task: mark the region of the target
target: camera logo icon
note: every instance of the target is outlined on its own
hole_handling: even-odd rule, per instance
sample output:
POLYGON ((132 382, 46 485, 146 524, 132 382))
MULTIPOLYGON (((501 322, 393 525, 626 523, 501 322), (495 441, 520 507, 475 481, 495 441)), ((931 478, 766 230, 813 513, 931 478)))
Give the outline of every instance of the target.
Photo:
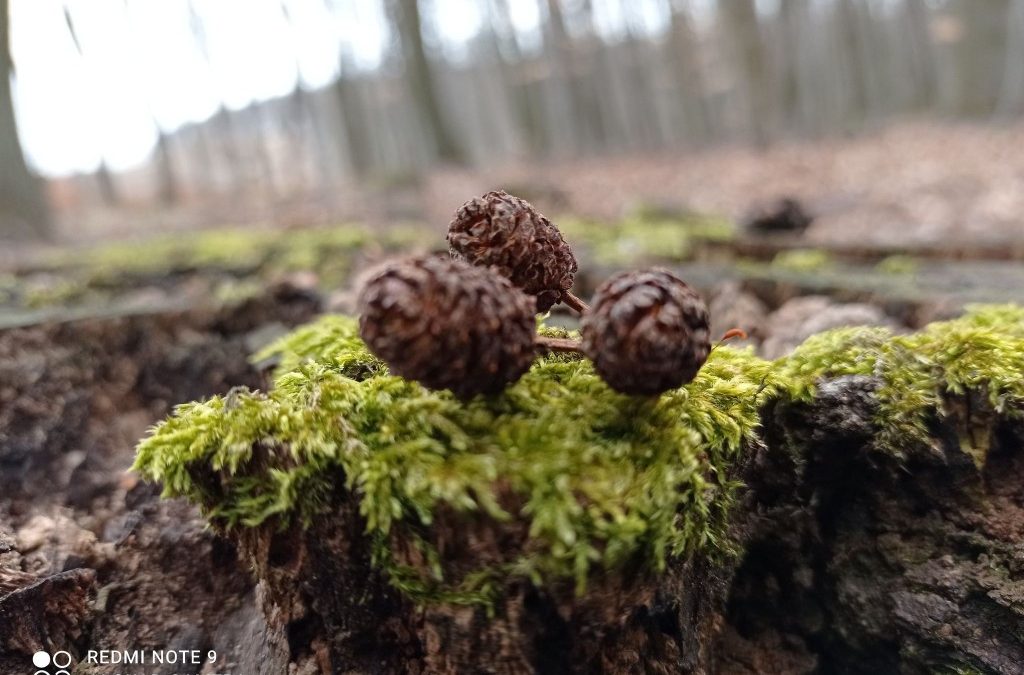
POLYGON ((69 669, 72 662, 72 657, 69 652, 61 650, 51 654, 45 651, 39 651, 32 655, 32 664, 37 670, 33 671, 33 675, 70 675, 69 669), (56 670, 50 670, 51 665, 56 670))

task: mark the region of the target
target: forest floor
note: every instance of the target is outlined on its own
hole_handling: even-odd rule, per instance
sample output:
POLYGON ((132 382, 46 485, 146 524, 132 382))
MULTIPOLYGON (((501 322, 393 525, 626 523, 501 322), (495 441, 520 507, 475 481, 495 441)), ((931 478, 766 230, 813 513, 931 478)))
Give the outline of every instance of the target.
MULTIPOLYGON (((788 195, 802 200, 817 217, 807 236, 816 243, 930 244, 966 241, 995 243, 1024 240, 1024 190, 1020 189, 1024 176, 1024 124, 1002 126, 958 123, 906 122, 848 138, 782 141, 763 149, 735 146, 722 146, 641 156, 596 158, 578 161, 552 160, 512 166, 438 170, 419 176, 378 176, 364 184, 332 186, 329 191, 299 195, 277 195, 267 191, 215 200, 190 200, 172 209, 136 203, 119 209, 65 209, 60 224, 60 239, 71 243, 232 224, 286 225, 332 224, 349 220, 372 222, 419 221, 442 233, 454 209, 468 197, 500 186, 529 198, 548 215, 567 213, 605 220, 618 218, 645 203, 741 219, 756 204, 788 195)), ((0 249, 0 263, 19 254, 0 249)))
POLYGON ((494 183, 553 185, 569 212, 605 219, 618 217, 639 203, 666 204, 741 220, 754 204, 790 195, 804 202, 817 217, 808 234, 810 241, 822 243, 872 242, 884 244, 982 240, 999 241, 1024 239, 1024 153, 1024 125, 1001 127, 954 124, 905 124, 857 137, 781 143, 762 150, 740 147, 711 148, 690 153, 523 167, 489 174, 453 172, 436 176, 437 185, 426 192, 436 196, 427 208, 433 219, 442 221, 459 195, 479 191, 494 183))

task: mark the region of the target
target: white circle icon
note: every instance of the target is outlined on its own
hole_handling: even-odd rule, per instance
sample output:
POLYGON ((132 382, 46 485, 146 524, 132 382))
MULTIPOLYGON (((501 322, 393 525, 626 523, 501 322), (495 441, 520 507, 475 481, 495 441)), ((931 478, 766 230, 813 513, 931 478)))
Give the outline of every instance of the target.
POLYGON ((58 651, 53 654, 52 661, 55 666, 59 668, 68 668, 71 664, 72 658, 69 652, 65 651, 58 651), (63 663, 59 662, 63 659, 63 663))
POLYGON ((43 651, 37 651, 32 657, 32 662, 35 667, 40 668, 44 668, 50 664, 51 658, 47 652, 43 651))

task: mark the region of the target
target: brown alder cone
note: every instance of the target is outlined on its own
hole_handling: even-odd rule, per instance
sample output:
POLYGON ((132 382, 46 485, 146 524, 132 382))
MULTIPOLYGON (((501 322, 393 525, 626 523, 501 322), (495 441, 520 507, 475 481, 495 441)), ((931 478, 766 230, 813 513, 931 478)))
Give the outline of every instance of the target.
POLYGON ((653 395, 681 386, 694 378, 710 353, 709 316, 705 303, 690 286, 666 270, 653 269, 645 271, 620 273, 603 283, 596 291, 591 311, 583 317, 581 328, 583 352, 592 360, 599 375, 614 389, 622 393, 638 395, 653 395))
POLYGON ((463 261, 437 257, 415 257, 389 265, 373 276, 363 286, 358 300, 360 335, 373 353, 387 363, 392 373, 421 383, 430 389, 449 389, 460 398, 499 392, 526 372, 534 360, 535 312, 533 299, 517 289, 506 279, 485 268, 475 267, 463 261))
POLYGON ((577 262, 570 247, 564 240, 558 228, 526 201, 501 191, 494 191, 466 202, 456 213, 450 224, 447 239, 452 256, 478 266, 490 267, 527 293, 536 297, 537 310, 543 312, 562 300, 572 287, 577 269, 577 262))

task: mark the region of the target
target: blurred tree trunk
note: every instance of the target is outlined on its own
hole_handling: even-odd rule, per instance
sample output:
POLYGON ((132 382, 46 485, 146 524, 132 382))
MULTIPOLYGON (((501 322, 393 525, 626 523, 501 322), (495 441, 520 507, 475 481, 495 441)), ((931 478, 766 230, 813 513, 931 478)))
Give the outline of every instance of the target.
POLYGON ((432 135, 437 157, 443 161, 458 164, 464 163, 464 155, 455 138, 446 125, 431 66, 424 43, 418 0, 387 0, 388 13, 395 33, 398 37, 405 68, 406 78, 413 95, 420 119, 427 125, 428 132, 432 135))
MULTIPOLYGON (((580 28, 578 38, 574 40, 565 28, 566 4, 563 0, 550 0, 559 7, 562 25, 559 30, 566 51, 569 82, 578 116, 575 120, 579 136, 581 150, 608 149, 608 139, 614 134, 609 121, 610 113, 608 109, 613 102, 608 100, 607 83, 612 78, 607 59, 601 56, 608 53, 608 46, 604 44, 596 29, 593 2, 589 0, 578 0, 571 5, 570 20, 580 28)), ((640 118, 647 101, 637 98, 632 100, 631 113, 634 118, 640 118)), ((621 59, 620 68, 629 71, 629 59, 621 59)))
MULTIPOLYGON (((334 138, 338 152, 350 171, 357 177, 364 177, 375 168, 374 150, 371 136, 372 130, 367 114, 365 99, 360 81, 356 78, 351 60, 345 49, 340 49, 339 53, 338 66, 338 74, 330 88, 338 114, 333 116, 336 122, 329 126, 334 129, 334 138)), ((323 0, 328 12, 336 12, 342 3, 337 0, 323 0)))
POLYGON ((358 87, 343 67, 332 87, 340 108, 341 133, 340 138, 351 169, 357 176, 364 176, 371 170, 373 163, 370 141, 363 105, 358 87))
POLYGON ((674 67, 676 86, 678 90, 679 105, 686 136, 702 141, 708 140, 715 135, 715 131, 707 102, 707 93, 700 55, 700 48, 697 34, 692 25, 689 3, 684 0, 675 0, 670 6, 670 39, 671 61, 674 67))
POLYGON ((473 107, 464 109, 460 124, 465 124, 468 117, 473 123, 472 128, 474 135, 467 144, 470 150, 486 147, 489 143, 505 157, 512 155, 521 155, 525 145, 525 128, 528 121, 523 118, 523 112, 513 80, 514 75, 502 49, 498 23, 493 15, 493 5, 485 2, 488 13, 476 41, 478 45, 473 51, 475 66, 467 73, 468 79, 465 85, 477 92, 473 107))
POLYGON ((491 0, 488 5, 492 34, 494 38, 494 52, 502 72, 502 78, 513 106, 513 116, 518 127, 514 135, 526 154, 532 156, 539 154, 544 147, 544 135, 534 91, 529 84, 522 81, 521 72, 524 66, 523 58, 517 42, 508 0, 491 0))
POLYGON ((542 29, 545 59, 550 67, 550 74, 546 77, 544 91, 546 136, 552 149, 568 149, 571 154, 578 154, 584 147, 581 126, 581 106, 573 81, 572 46, 566 29, 563 12, 559 0, 538 0, 541 15, 546 15, 542 29))
POLYGON ((180 196, 179 187, 173 166, 167 135, 158 128, 158 137, 155 151, 156 155, 158 174, 157 184, 159 201, 163 204, 168 206, 176 203, 180 196))
POLYGON ((109 168, 105 160, 101 160, 100 166, 96 169, 96 177, 101 197, 104 203, 108 206, 116 206, 120 201, 120 197, 118 189, 112 173, 109 168))
MULTIPOLYGON (((100 164, 95 173, 101 199, 106 206, 116 206, 119 201, 119 194, 114 177, 107 164, 106 159, 101 156, 100 164)), ((70 11, 66 3, 63 8, 65 23, 76 50, 80 58, 84 58, 84 52, 70 11)))
POLYGON ((1011 14, 1009 18, 1005 62, 1005 70, 999 99, 998 112, 1002 115, 1011 115, 1020 114, 1024 109, 1024 2, 1016 2, 1011 10, 1011 14))
POLYGON ((777 99, 779 103, 779 113, 787 130, 804 130, 804 98, 800 75, 803 50, 803 36, 802 32, 803 18, 806 11, 807 0, 780 0, 777 18, 777 28, 779 56, 778 83, 777 99))
MULTIPOLYGON (((286 140, 286 156, 283 161, 290 167, 286 177, 286 191, 293 194, 307 192, 315 184, 322 188, 330 171, 324 140, 319 134, 319 127, 316 123, 315 114, 308 93, 303 86, 302 61, 295 53, 294 62, 296 74, 294 87, 281 106, 274 106, 286 140)), ((282 0, 278 4, 283 20, 296 38, 301 34, 297 27, 287 3, 282 0)))
POLYGON ((51 216, 40 180, 29 171, 19 142, 13 104, 12 78, 14 71, 10 50, 9 0, 0 0, 0 94, 0 238, 21 239, 39 239, 51 237, 53 233, 51 216))
POLYGON ((981 116, 989 114, 995 110, 1003 77, 1007 40, 1007 25, 1012 7, 1011 0, 957 0, 955 6, 956 15, 962 26, 962 32, 957 51, 957 89, 956 100, 959 113, 966 116, 981 116))
POLYGON ((913 87, 914 93, 912 104, 917 110, 931 107, 936 100, 938 87, 938 76, 935 55, 929 28, 931 16, 926 0, 905 0, 904 21, 907 28, 904 36, 910 52, 912 76, 907 84, 913 87))
MULTIPOLYGON (((655 87, 651 81, 656 71, 646 57, 647 41, 634 27, 639 9, 634 0, 619 0, 620 10, 625 21, 625 38, 620 48, 624 50, 624 58, 618 59, 626 73, 624 99, 621 104, 628 112, 627 118, 631 124, 627 127, 630 150, 641 149, 648 151, 656 149, 661 141, 658 137, 657 120, 657 112, 655 106, 655 87)), ((608 53, 609 45, 601 44, 596 27, 593 26, 594 39, 598 42, 597 49, 608 53)), ((603 85, 599 81, 596 87, 599 101, 603 97, 599 95, 603 85)), ((608 59, 599 59, 599 62, 607 63, 608 59)), ((608 76, 599 73, 599 78, 608 76)), ((605 68, 605 74, 610 69, 605 68)))
POLYGON ((737 88, 741 89, 740 99, 745 101, 747 112, 747 130, 753 142, 761 146, 768 143, 768 121, 770 113, 768 72, 755 0, 718 0, 718 12, 723 22, 728 41, 732 46, 737 75, 737 88))
POLYGON ((867 113, 869 106, 868 86, 866 79, 867 62, 863 57, 865 36, 861 33, 860 8, 855 0, 837 0, 834 19, 838 42, 838 48, 841 66, 841 74, 844 85, 843 90, 845 97, 844 107, 845 111, 844 127, 860 124, 867 113))

